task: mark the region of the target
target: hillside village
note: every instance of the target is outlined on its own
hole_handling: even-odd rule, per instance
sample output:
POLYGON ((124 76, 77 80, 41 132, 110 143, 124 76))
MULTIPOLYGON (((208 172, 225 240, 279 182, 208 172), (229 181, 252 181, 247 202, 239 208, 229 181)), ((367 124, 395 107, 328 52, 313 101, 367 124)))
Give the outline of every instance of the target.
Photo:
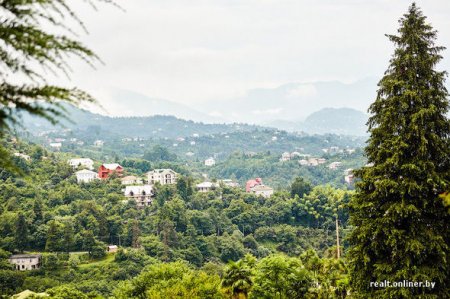
MULTIPOLYGON (((175 185, 177 181, 178 174, 172 169, 154 169, 146 173, 144 178, 132 175, 125 175, 126 171, 121 165, 117 163, 109 164, 105 163, 100 165, 97 172, 92 171, 94 163, 94 161, 88 158, 76 158, 68 160, 68 164, 73 167, 78 183, 83 184, 91 183, 96 180, 106 180, 111 177, 118 177, 125 188, 123 190, 126 200, 132 200, 136 201, 136 205, 141 208, 150 205, 154 197, 154 186, 175 185)), ((204 181, 195 185, 195 189, 199 192, 208 192, 218 189, 222 186, 234 188, 238 188, 240 184, 230 179, 225 179, 215 182, 204 181)), ((269 198, 273 193, 274 189, 262 184, 262 180, 259 178, 254 180, 249 180, 246 185, 246 192, 253 193, 258 196, 269 198)))
MULTIPOLYGON (((71 158, 67 159, 67 165, 71 167, 73 174, 76 178, 76 182, 81 185, 92 184, 98 181, 112 182, 111 179, 120 180, 122 196, 121 203, 126 204, 131 200, 139 210, 153 205, 156 198, 157 190, 162 186, 176 185, 178 180, 182 176, 174 170, 169 168, 162 168, 150 169, 144 173, 136 173, 136 169, 128 169, 118 163, 101 163, 89 158, 84 157, 80 158, 71 158)), ((353 173, 351 168, 342 170, 342 162, 333 160, 333 154, 353 154, 355 149, 341 149, 337 146, 321 149, 321 153, 328 154, 328 158, 314 156, 305 153, 303 147, 297 151, 281 153, 279 160, 282 163, 295 162, 298 167, 314 168, 323 165, 327 168, 334 171, 339 170, 344 178, 344 183, 351 187, 353 183, 353 173)), ((264 184, 262 178, 258 177, 246 180, 241 188, 238 180, 227 178, 220 178, 208 179, 208 174, 202 174, 203 181, 198 179, 192 188, 199 193, 208 193, 221 194, 223 188, 237 188, 261 198, 269 199, 274 195, 275 189, 264 184)), ((19 270, 23 271, 40 269, 42 262, 42 254, 38 253, 31 254, 16 254, 9 257, 9 261, 19 270)), ((62 137, 48 138, 48 148, 57 153, 62 153, 63 144, 67 143, 83 147, 86 143, 76 138, 66 139, 62 137)), ((203 161, 203 165, 208 169, 225 161, 216 162, 217 155, 213 155, 203 161)), ((26 152, 15 152, 14 156, 29 162, 32 158, 26 152)), ((116 244, 109 244, 102 249, 106 252, 115 252, 118 248, 116 244)), ((143 138, 122 138, 122 142, 126 143, 133 142, 144 142, 143 138)), ((98 139, 93 142, 93 147, 101 149, 106 145, 103 140, 98 139)), ((248 151, 243 155, 251 158, 259 156, 257 152, 248 151)), ((184 142, 186 138, 177 138, 177 143, 184 142)), ((277 138, 270 137, 271 142, 277 141, 277 138)), ((190 145, 195 146, 196 142, 191 140, 190 145)), ((224 137, 229 139, 229 134, 224 137)), ((42 133, 41 137, 47 135, 42 133)))

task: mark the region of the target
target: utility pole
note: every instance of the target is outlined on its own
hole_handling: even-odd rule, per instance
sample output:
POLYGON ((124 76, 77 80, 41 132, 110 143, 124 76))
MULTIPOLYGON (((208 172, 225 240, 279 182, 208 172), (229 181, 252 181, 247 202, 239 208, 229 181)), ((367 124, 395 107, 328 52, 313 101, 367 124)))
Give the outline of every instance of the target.
POLYGON ((340 259, 340 249, 339 234, 338 217, 336 214, 336 236, 337 252, 337 259, 340 259))

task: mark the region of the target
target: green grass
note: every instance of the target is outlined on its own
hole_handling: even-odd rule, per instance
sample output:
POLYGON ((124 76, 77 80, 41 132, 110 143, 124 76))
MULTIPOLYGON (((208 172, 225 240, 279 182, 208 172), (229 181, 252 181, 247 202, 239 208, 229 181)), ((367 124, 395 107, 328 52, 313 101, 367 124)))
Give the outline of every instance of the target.
POLYGON ((113 253, 108 253, 103 259, 90 260, 85 263, 79 264, 79 268, 82 269, 86 269, 84 270, 94 267, 99 267, 104 266, 114 261, 115 254, 113 253))

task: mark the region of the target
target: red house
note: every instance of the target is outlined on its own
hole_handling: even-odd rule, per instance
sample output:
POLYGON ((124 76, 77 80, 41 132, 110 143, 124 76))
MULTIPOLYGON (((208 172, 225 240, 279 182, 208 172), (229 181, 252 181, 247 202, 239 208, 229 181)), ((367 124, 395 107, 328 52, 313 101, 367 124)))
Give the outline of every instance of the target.
POLYGON ((123 167, 116 163, 111 163, 113 164, 103 164, 99 167, 98 172, 98 174, 99 178, 104 179, 108 178, 112 173, 116 173, 119 176, 121 176, 123 171, 123 167))
POLYGON ((260 178, 255 178, 255 179, 247 181, 246 186, 246 192, 250 192, 252 188, 258 185, 262 185, 262 179, 260 178))

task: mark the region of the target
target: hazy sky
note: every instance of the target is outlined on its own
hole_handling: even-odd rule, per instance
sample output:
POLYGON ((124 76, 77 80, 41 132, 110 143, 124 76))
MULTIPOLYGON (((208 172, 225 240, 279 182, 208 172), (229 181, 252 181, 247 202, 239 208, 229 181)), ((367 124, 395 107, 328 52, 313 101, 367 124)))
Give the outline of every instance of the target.
MULTIPOLYGON (((405 12, 412 1, 400 0, 191 0, 116 0, 126 11, 102 5, 97 13, 83 4, 77 4, 80 17, 85 21, 90 33, 82 38, 106 62, 95 71, 79 62, 73 64, 75 72, 70 83, 78 85, 97 95, 113 86, 131 90, 153 97, 157 97, 190 104, 240 95, 253 88, 275 87, 288 82, 305 82, 323 80, 336 80, 348 82, 371 76, 380 77, 385 70, 393 47, 383 34, 396 32, 399 17, 405 12)), ((450 47, 450 0, 445 0, 416 1, 434 27, 439 31, 439 44, 450 47)), ((450 69, 450 53, 447 49, 441 68, 450 69)))

